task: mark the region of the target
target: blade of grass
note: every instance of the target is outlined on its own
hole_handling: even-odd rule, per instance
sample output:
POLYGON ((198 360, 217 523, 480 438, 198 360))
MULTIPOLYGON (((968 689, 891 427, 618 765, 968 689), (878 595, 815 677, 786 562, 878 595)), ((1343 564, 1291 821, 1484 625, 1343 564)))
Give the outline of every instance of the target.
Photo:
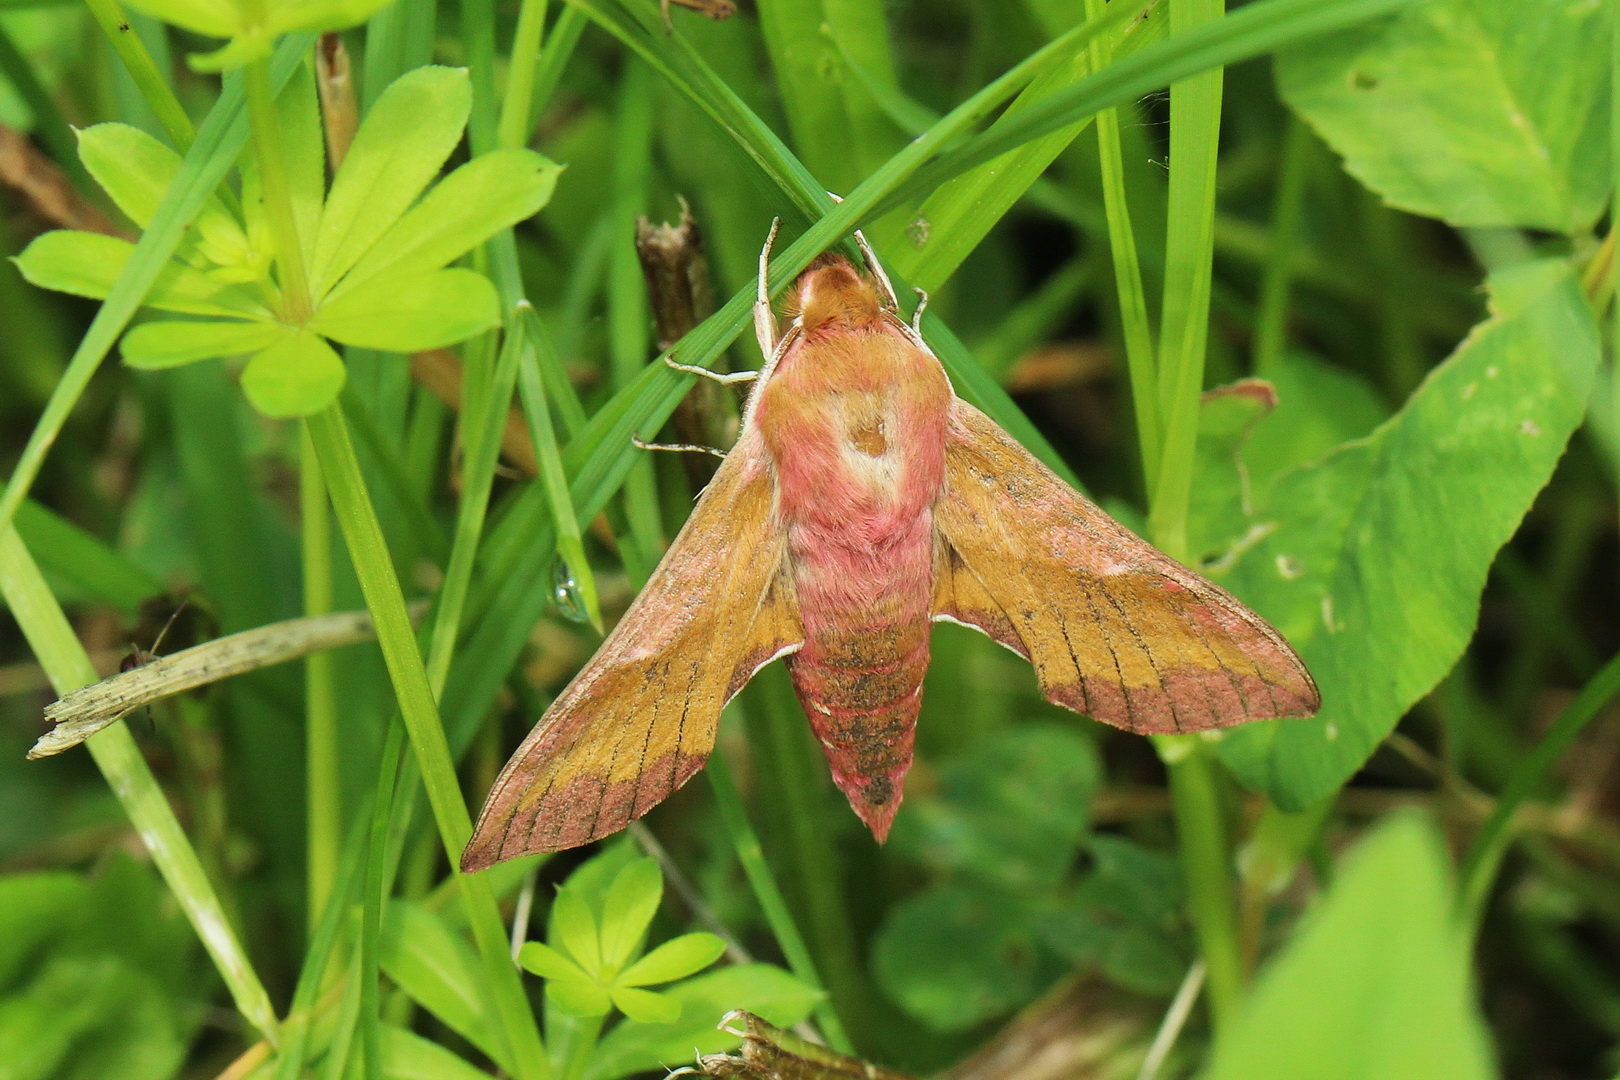
MULTIPOLYGON (((1158 378, 1157 364, 1135 234, 1131 221, 1120 141, 1118 111, 1110 107, 1097 113, 1097 135, 1105 212, 1131 390, 1132 402, 1147 489, 1152 490, 1152 478, 1157 475, 1163 434, 1157 395, 1158 378)), ((1114 61, 1108 41, 1099 38, 1091 44, 1096 71, 1106 69, 1114 61)), ((1102 10, 1104 0, 1087 0, 1087 10, 1093 18, 1102 10)))
POLYGON ((604 632, 596 583, 584 550, 580 526, 570 495, 566 476, 552 423, 544 382, 540 370, 544 330, 527 301, 521 303, 518 318, 520 330, 527 335, 527 347, 522 354, 519 375, 520 396, 540 467, 540 478, 550 512, 558 556, 566 570, 566 580, 572 580, 578 590, 580 602, 589 621, 599 634, 604 632))
MULTIPOLYGON (((472 824, 454 772, 450 751, 405 603, 340 412, 331 407, 307 421, 348 549, 373 619, 446 854, 454 865, 471 834, 472 824)), ((488 886, 475 875, 456 875, 467 917, 495 1003, 499 1021, 523 1080, 545 1080, 547 1061, 516 970, 506 952, 504 928, 488 886)))
POLYGON ((126 30, 130 20, 116 0, 86 0, 87 7, 176 148, 183 154, 187 154, 197 132, 167 79, 154 62, 139 35, 126 30))
MULTIPOLYGON (((305 659, 305 717, 307 837, 307 917, 312 935, 325 910, 339 871, 342 812, 340 755, 335 674, 332 654, 321 650, 305 659)), ((329 504, 312 443, 306 433, 300 433, 300 518, 304 612, 306 617, 324 615, 333 610, 332 538, 329 504)))
POLYGON ((1305 184, 1313 148, 1312 137, 1304 122, 1290 114, 1284 143, 1271 224, 1271 253, 1266 263, 1256 313, 1253 371, 1262 378, 1272 371, 1282 359, 1287 343, 1287 321, 1290 293, 1295 271, 1295 251, 1301 244, 1305 184))
POLYGON ((938 155, 874 205, 876 215, 988 160, 1104 108, 1123 103, 1205 71, 1251 59, 1302 41, 1396 12, 1416 0, 1256 0, 1226 17, 1143 49, 1067 89, 1052 94, 1009 121, 938 155))
MULTIPOLYGON (((186 228, 223 179, 247 140, 247 127, 241 78, 227 78, 224 88, 182 160, 181 166, 125 267, 74 352, 28 440, 0 500, 0 529, 9 528, 21 500, 26 496, 50 448, 93 375, 138 308, 178 246, 186 228)), ((273 86, 278 90, 297 68, 313 39, 307 34, 288 35, 276 49, 271 70, 273 86)))
POLYGON ((26 500, 18 509, 15 528, 30 551, 41 552, 40 563, 48 575, 54 575, 59 583, 69 583, 91 601, 116 607, 125 615, 136 615, 142 602, 164 592, 163 582, 97 537, 32 500, 26 500))
POLYGON ((1513 835, 1513 820, 1518 810, 1543 781, 1591 720, 1620 692, 1620 654, 1610 659, 1588 682, 1551 725, 1527 757, 1520 760, 1482 828, 1470 844, 1463 861, 1459 887, 1459 913, 1464 925, 1472 931, 1478 926, 1493 881, 1513 835))
MULTIPOLYGON (((652 71, 644 64, 631 57, 622 73, 616 121, 612 185, 613 225, 607 288, 609 349, 614 386, 622 391, 646 364, 649 351, 649 316, 645 282, 634 242, 636 220, 645 209, 649 183, 653 129, 652 71)), ((652 461, 644 453, 633 461, 625 480, 623 499, 629 529, 628 544, 621 542, 621 553, 633 585, 639 590, 650 576, 662 552, 662 533, 652 461)), ((656 438, 656 431, 648 428, 643 437, 656 438)))
MULTIPOLYGON (((280 1041, 280 1027, 265 989, 228 920, 216 892, 163 791, 125 726, 118 723, 94 735, 86 745, 225 981, 239 1012, 273 1045, 280 1041)), ((9 526, 0 532, 0 593, 59 697, 98 680, 99 676, 17 532, 9 526)))
POLYGON ((519 147, 528 143, 536 71, 540 56, 540 49, 549 0, 522 0, 511 50, 511 60, 496 133, 498 144, 505 147, 519 147))
MULTIPOLYGON (((723 752, 717 752, 710 757, 705 770, 725 827, 754 894, 790 969, 801 982, 824 995, 825 989, 809 951, 764 856, 758 837, 749 820, 723 752)), ((829 1046, 843 1054, 853 1054, 854 1050, 836 1013, 824 996, 816 1007, 814 1015, 829 1046)))

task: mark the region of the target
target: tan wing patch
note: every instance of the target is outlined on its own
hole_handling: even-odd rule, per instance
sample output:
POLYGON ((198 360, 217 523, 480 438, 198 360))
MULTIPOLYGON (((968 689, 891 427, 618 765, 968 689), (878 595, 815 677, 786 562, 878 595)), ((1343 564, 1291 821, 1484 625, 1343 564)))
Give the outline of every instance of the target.
POLYGON ((565 689, 511 758, 493 786, 460 865, 469 872, 524 854, 574 847, 617 831, 675 791, 699 769, 712 749, 721 708, 761 665, 801 644, 803 632, 783 567, 784 540, 772 522, 773 484, 764 466, 757 435, 745 435, 723 463, 646 587, 590 662, 565 689))
POLYGON ((1031 659, 1047 700, 1140 734, 1197 731, 1258 719, 1312 715, 1320 705, 1319 693, 1302 663, 1277 632, 1223 589, 1176 563, 1136 537, 1052 473, 981 412, 959 399, 954 402, 947 444, 946 491, 934 513, 941 540, 935 594, 935 614, 976 627, 1031 659))

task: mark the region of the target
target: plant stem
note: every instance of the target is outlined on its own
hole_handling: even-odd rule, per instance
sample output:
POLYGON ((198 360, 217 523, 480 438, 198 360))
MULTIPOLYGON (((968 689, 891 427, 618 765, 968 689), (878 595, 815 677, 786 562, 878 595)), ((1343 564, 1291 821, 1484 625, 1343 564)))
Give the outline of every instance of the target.
POLYGON ((1244 972, 1227 834, 1217 786, 1217 765, 1203 741, 1198 736, 1172 736, 1155 740, 1168 770, 1182 866, 1193 921, 1207 973, 1208 995, 1217 1032, 1231 1020, 1242 997, 1244 972))
MULTIPOLYGON (((162 789, 124 724, 114 724, 91 737, 85 744, 224 979, 241 1014, 273 1045, 280 1044, 280 1029, 270 1000, 226 915, 215 890, 162 789)), ((14 527, 0 531, 0 593, 59 696, 98 681, 99 675, 14 527)))
MULTIPOLYGON (((308 920, 312 932, 324 909, 338 870, 342 814, 335 678, 332 654, 326 650, 314 651, 305 659, 306 745, 308 920)), ((304 606, 305 617, 324 615, 333 610, 333 590, 330 510, 313 445, 307 431, 300 431, 300 495, 304 606)))
MULTIPOLYGON (((434 698, 401 591, 340 410, 335 405, 310 418, 308 425, 361 588, 375 623, 379 641, 447 856, 455 866, 472 830, 434 698)), ((550 1073, 535 1023, 506 946, 505 929, 486 881, 476 875, 455 875, 502 1027, 522 1080, 541 1080, 550 1073)))
POLYGON ((1488 818, 1472 842, 1464 859, 1459 889, 1459 911, 1464 924, 1472 930, 1479 922, 1489 891, 1513 833, 1512 826, 1515 813, 1599 711, 1620 692, 1620 654, 1615 655, 1587 683, 1576 698, 1560 714, 1529 755, 1518 764, 1488 818))
POLYGON ((178 151, 183 155, 189 149, 195 135, 195 128, 167 80, 158 68, 139 36, 130 29, 128 18, 116 0, 85 0, 88 8, 178 151))
MULTIPOLYGON (((717 751, 711 755, 705 769, 725 826, 760 907, 793 974, 802 982, 825 995, 825 988, 809 951, 764 856, 757 834, 750 823, 724 754, 717 751)), ((824 997, 815 1009, 817 1023, 830 1046, 841 1053, 853 1054, 854 1050, 830 1001, 824 997)))
POLYGON ((281 289, 286 308, 285 315, 291 322, 302 323, 312 315, 312 303, 281 145, 270 78, 268 58, 250 63, 245 70, 245 87, 251 127, 251 136, 258 166, 266 216, 274 242, 281 289))

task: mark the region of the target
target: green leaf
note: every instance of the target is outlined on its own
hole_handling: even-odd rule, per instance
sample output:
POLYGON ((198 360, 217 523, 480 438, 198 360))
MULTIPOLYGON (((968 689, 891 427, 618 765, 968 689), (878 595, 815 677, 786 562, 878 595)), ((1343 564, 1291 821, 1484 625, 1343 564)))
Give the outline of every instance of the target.
POLYGON ((151 222, 166 190, 179 170, 181 159, 173 150, 142 130, 123 123, 103 123, 77 130, 79 156, 86 169, 119 208, 134 224, 143 229, 151 222))
POLYGON ((1068 895, 1036 917, 1038 938, 1072 964, 1095 963, 1113 983, 1144 994, 1160 996, 1171 994, 1187 972, 1190 948, 1183 918, 1183 891, 1178 865, 1174 857, 1115 836, 1097 835, 1090 844, 1094 867, 1068 895))
POLYGON ((551 944, 565 951, 593 978, 600 977, 602 970, 602 954, 596 918, 586 901, 573 889, 565 887, 558 891, 551 913, 551 944))
POLYGON ((1031 998, 1036 991, 1036 945, 1029 907, 1017 899, 980 887, 953 884, 917 892, 890 908, 874 944, 873 970, 881 990, 907 1013, 939 1032, 961 1031, 1008 1012, 1031 998))
POLYGON ((1014 727, 942 766, 936 792, 911 804, 895 826, 896 845, 938 869, 963 872, 1017 891, 1056 885, 1072 864, 1087 826, 1091 799, 1100 778, 1100 767, 1090 740, 1069 728, 1043 724, 1014 727))
POLYGON ((390 901, 383 924, 379 959, 382 971, 410 997, 509 1072, 513 1072, 503 1037, 491 1026, 493 1010, 481 978, 482 967, 469 943, 436 915, 418 903, 397 899, 390 901))
POLYGON ((546 996, 559 1011, 571 1016, 588 1017, 605 1015, 613 1006, 610 994, 595 981, 570 978, 559 978, 546 981, 545 987, 546 996))
POLYGON ((1364 376, 1306 354, 1285 354, 1265 375, 1278 396, 1276 408, 1257 423, 1241 449, 1241 459, 1249 475, 1252 505, 1265 505, 1273 478, 1285 469, 1323 457, 1345 442, 1364 437, 1388 417, 1390 409, 1364 376))
POLYGON ((476 1068, 449 1050, 408 1030, 386 1023, 381 1029, 382 1074, 389 1080, 492 1080, 489 1074, 476 1068))
POLYGON ((687 934, 665 942, 644 956, 616 979, 619 986, 636 986, 660 984, 684 978, 713 964, 725 951, 725 944, 718 936, 708 933, 699 932, 687 934))
POLYGON ((1572 4, 1565 0, 1435 0, 1412 7, 1390 22, 1324 37, 1281 57, 1277 67, 1279 86, 1285 98, 1345 160, 1346 169, 1394 206, 1464 226, 1519 226, 1575 233, 1591 228, 1611 193, 1608 124, 1610 32, 1606 4, 1572 4))
POLYGON ((384 235, 334 290, 334 298, 379 275, 427 271, 443 267, 504 229, 534 215, 549 201, 562 167, 527 149, 501 149, 481 156, 450 173, 384 235))
POLYGON ((318 412, 335 400, 346 379, 346 373, 342 360, 324 340, 305 328, 286 337, 251 359, 242 375, 242 388, 254 406, 267 416, 282 418, 305 416, 318 412))
POLYGON ((1496 1075, 1485 1029, 1473 1000, 1468 941, 1452 917, 1452 896, 1442 840, 1432 825, 1423 818, 1402 814, 1384 822, 1350 853, 1325 902, 1309 916, 1291 944, 1262 976, 1233 1023, 1221 1032, 1202 1080, 1381 1080, 1486 1080, 1496 1075))
POLYGON ((146 370, 166 368, 208 359, 246 354, 270 347, 282 337, 296 334, 293 329, 278 323, 233 321, 209 322, 175 321, 166 320, 145 323, 134 328, 122 339, 121 350, 124 362, 131 367, 146 370))
POLYGON ((493 285, 483 275, 465 268, 452 268, 427 272, 385 276, 328 300, 320 306, 310 324, 316 331, 347 345, 396 352, 408 352, 453 345, 500 324, 499 304, 493 285))
POLYGON ((409 71, 389 86, 366 116, 333 182, 321 219, 310 268, 311 288, 316 298, 322 297, 400 217, 434 177, 460 139, 470 111, 471 91, 466 70, 432 66, 409 71))
POLYGON ((284 160, 294 220, 306 265, 312 256, 323 208, 326 184, 325 144, 313 71, 307 61, 291 78, 276 100, 279 144, 284 160))
POLYGON ((650 858, 640 858, 622 868, 614 878, 605 896, 601 909, 601 932, 600 945, 603 971, 616 973, 623 967, 645 934, 657 910, 663 894, 663 877, 657 862, 650 858))
POLYGON ((634 1021, 646 1024, 673 1024, 679 1019, 682 1009, 681 1003, 665 994, 616 985, 611 991, 611 997, 614 1004, 625 1016, 634 1021))
MULTIPOLYGON (((39 236, 14 260, 25 279, 37 286, 95 299, 106 299, 136 249, 129 242, 100 234, 70 230, 56 230, 39 236)), ((217 282, 193 268, 169 260, 162 268, 145 300, 146 306, 179 313, 231 317, 269 318, 270 312, 253 294, 239 286, 217 282)))
POLYGON ((579 964, 559 951, 541 942, 531 941, 524 944, 519 954, 519 963, 528 971, 544 979, 575 979, 581 981, 591 981, 590 977, 579 964))
POLYGON ((660 993, 682 1004, 679 1018, 671 1024, 648 1024, 627 1020, 618 1024, 603 1037, 586 1067, 582 1080, 610 1080, 663 1067, 668 1063, 690 1059, 693 1054, 714 1054, 737 1046, 738 1038, 716 1028, 723 1015, 736 1008, 750 1011, 781 1027, 790 1027, 806 1018, 821 996, 782 969, 771 965, 751 964, 725 967, 677 984, 660 993))
POLYGON ((1417 390, 1400 412, 1364 439, 1349 442, 1328 457, 1278 476, 1255 524, 1265 534, 1242 553, 1222 581, 1266 617, 1298 648, 1322 689, 1323 708, 1317 717, 1250 724, 1227 731, 1217 745, 1222 758, 1247 784, 1267 792, 1285 809, 1300 809, 1329 794, 1356 771, 1406 711, 1450 670, 1472 635, 1488 567, 1550 476, 1571 434, 1583 419, 1598 357, 1598 338, 1589 307, 1565 264, 1540 261, 1492 278, 1493 312, 1417 390))

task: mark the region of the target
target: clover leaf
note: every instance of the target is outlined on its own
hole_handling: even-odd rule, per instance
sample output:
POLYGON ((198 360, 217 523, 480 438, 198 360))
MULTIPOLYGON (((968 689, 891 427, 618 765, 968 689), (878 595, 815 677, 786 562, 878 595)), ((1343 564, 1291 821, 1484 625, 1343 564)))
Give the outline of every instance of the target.
MULTIPOLYGON (((472 100, 466 70, 426 66, 405 74, 378 97, 328 189, 314 82, 306 67, 276 102, 300 251, 310 288, 309 312, 295 312, 272 270, 271 244, 255 168, 243 164, 240 216, 217 197, 208 203, 146 298, 146 308, 169 315, 136 326, 122 339, 123 358, 132 368, 159 369, 220 357, 247 356, 241 386, 257 410, 272 417, 308 416, 333 402, 347 377, 333 344, 410 353, 458 343, 501 323, 497 295, 487 277, 448 265, 499 231, 535 214, 550 198, 561 167, 526 149, 501 149, 475 158, 433 183, 465 129, 472 100)), ((173 151, 137 128, 109 122, 79 132, 81 160, 117 206, 139 227, 150 222, 181 161, 173 151)), ((40 236, 15 260, 24 277, 37 286, 104 300, 135 248, 128 241, 98 234, 60 229, 40 236)))
POLYGON ((601 1016, 615 1008, 631 1020, 649 1024, 672 1024, 680 1017, 681 1003, 676 997, 642 988, 681 980, 711 965, 724 951, 724 943, 715 935, 699 932, 679 936, 638 957, 637 952, 662 898, 662 875, 652 859, 637 859, 619 870, 595 912, 581 890, 567 885, 558 891, 551 918, 551 943, 527 942, 518 959, 527 970, 546 979, 546 994, 560 1011, 579 1017, 601 1016))

